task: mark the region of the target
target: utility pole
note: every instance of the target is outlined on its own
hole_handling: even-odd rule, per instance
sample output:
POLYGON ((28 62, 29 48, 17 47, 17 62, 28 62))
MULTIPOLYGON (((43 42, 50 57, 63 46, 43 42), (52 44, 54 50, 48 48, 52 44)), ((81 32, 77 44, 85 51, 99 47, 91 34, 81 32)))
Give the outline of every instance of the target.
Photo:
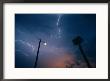
POLYGON ((34 67, 35 69, 37 67, 38 57, 40 46, 41 40, 40 38, 39 43, 37 53, 35 62, 34 67))
POLYGON ((89 62, 89 61, 86 56, 82 48, 81 44, 83 41, 83 39, 79 36, 77 37, 76 38, 72 40, 75 45, 78 45, 82 55, 88 67, 88 68, 92 68, 92 67, 89 62))

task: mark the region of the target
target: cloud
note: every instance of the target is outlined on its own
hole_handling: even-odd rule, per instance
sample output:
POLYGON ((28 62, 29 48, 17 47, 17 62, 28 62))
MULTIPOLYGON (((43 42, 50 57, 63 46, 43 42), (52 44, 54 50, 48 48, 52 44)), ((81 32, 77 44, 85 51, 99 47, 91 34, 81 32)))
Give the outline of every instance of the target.
POLYGON ((48 49, 46 54, 46 50, 45 52, 44 50, 45 53, 43 53, 43 50, 41 54, 39 54, 39 67, 43 68, 41 67, 52 68, 61 68, 70 67, 70 66, 75 64, 76 60, 76 58, 74 54, 67 52, 62 48, 57 48, 57 50, 52 50, 53 51, 55 52, 51 52, 51 50, 50 51, 48 49))

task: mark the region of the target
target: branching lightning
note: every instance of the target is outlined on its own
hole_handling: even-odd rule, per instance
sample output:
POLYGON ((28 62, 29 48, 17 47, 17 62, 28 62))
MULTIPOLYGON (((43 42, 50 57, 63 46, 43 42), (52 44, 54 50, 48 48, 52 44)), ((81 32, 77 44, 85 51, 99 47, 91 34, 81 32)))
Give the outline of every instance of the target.
POLYGON ((15 42, 19 42, 33 49, 31 50, 34 51, 35 50, 35 46, 34 46, 28 42, 21 40, 15 40, 15 42))

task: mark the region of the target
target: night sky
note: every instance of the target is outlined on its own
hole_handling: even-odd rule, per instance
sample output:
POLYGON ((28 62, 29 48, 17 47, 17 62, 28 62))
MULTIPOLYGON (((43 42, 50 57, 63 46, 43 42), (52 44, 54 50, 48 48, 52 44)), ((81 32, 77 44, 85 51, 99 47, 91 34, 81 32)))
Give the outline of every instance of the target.
POLYGON ((38 46, 39 40, 40 39, 42 40, 39 52, 38 63, 37 67, 40 68, 70 68, 68 67, 75 68, 87 68, 86 62, 85 61, 78 46, 73 44, 72 40, 78 36, 81 36, 79 37, 83 38, 83 42, 81 44, 84 51, 92 67, 96 67, 96 14, 15 14, 15 68, 33 68, 34 66, 37 53, 38 46))

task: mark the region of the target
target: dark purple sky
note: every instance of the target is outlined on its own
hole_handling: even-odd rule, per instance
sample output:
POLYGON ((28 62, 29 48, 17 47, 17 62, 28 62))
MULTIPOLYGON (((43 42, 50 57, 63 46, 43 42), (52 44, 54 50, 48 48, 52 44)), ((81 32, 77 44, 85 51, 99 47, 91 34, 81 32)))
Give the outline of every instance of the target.
POLYGON ((87 67, 85 62, 82 56, 80 50, 79 52, 78 46, 76 46, 72 43, 72 39, 73 39, 77 36, 81 36, 84 40, 82 44, 82 46, 92 66, 95 67, 96 61, 96 14, 15 14, 15 51, 16 49, 15 56, 15 67, 24 68, 31 68, 34 66, 37 49, 39 40, 40 37, 47 45, 43 45, 45 44, 42 42, 41 44, 38 61, 38 67, 40 68, 44 68, 55 67, 53 68, 61 67, 61 68, 73 65, 72 67, 87 67))

